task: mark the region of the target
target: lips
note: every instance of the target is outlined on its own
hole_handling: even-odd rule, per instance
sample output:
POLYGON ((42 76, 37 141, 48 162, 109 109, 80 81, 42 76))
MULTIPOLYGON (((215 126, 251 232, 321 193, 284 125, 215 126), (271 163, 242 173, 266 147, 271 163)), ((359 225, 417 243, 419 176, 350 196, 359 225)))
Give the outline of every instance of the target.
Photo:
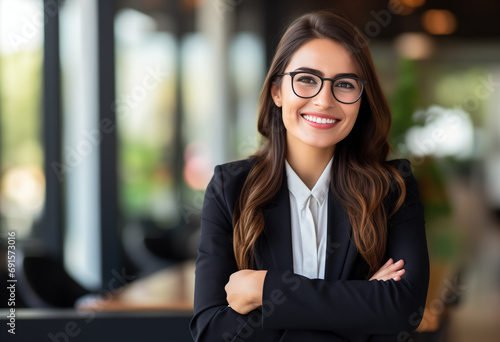
POLYGON ((304 113, 300 115, 308 125, 316 129, 327 130, 332 128, 336 126, 341 120, 330 115, 318 113, 304 113))
POLYGON ((339 119, 323 117, 320 117, 316 115, 312 115, 304 114, 302 116, 306 121, 315 123, 320 124, 333 124, 341 120, 339 120, 339 119))

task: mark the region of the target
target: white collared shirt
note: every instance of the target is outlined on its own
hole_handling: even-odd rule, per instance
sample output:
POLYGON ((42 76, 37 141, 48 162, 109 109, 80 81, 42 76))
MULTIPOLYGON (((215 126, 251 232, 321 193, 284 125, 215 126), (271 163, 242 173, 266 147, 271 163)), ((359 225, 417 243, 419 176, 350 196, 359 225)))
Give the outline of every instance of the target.
POLYGON ((291 167, 286 160, 285 163, 290 200, 293 261, 294 273, 313 279, 324 279, 325 275, 327 230, 328 208, 328 194, 330 183, 331 168, 333 157, 326 167, 312 190, 308 188, 291 167))

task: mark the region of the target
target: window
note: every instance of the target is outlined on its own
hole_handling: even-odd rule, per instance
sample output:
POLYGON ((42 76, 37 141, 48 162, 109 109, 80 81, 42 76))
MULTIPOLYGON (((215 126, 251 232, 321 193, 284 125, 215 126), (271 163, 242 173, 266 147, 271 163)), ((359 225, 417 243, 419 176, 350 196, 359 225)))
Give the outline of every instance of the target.
POLYGON ((34 226, 39 222, 44 205, 45 191, 45 180, 43 168, 43 151, 41 139, 41 81, 43 54, 43 10, 42 1, 24 0, 0 0, 0 140, 0 172, 1 188, 0 199, 1 231, 2 235, 9 231, 15 231, 19 239, 26 239, 32 235, 34 226))

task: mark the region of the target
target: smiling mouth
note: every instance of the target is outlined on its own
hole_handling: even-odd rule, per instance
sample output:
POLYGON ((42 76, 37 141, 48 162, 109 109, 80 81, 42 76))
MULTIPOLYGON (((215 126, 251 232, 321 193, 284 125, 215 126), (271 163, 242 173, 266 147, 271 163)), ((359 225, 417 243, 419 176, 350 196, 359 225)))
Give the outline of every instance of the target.
POLYGON ((320 118, 315 116, 307 115, 303 114, 302 117, 306 120, 310 122, 321 124, 332 124, 337 122, 341 120, 334 119, 320 118))

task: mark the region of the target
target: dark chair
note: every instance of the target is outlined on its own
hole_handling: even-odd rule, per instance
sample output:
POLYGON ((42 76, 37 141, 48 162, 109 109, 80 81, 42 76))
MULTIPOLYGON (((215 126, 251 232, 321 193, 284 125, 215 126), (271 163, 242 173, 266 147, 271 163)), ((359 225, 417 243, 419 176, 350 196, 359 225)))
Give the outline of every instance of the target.
POLYGON ((91 292, 83 287, 67 274, 61 261, 55 259, 46 255, 25 255, 19 251, 16 274, 18 278, 18 285, 19 293, 29 307, 55 307, 66 308, 73 307, 77 299, 91 292))
POLYGON ((185 224, 169 228, 164 228, 159 226, 154 222, 148 219, 142 219, 126 227, 123 233, 123 245, 127 256, 140 270, 141 275, 146 275, 195 257, 198 243, 198 233, 199 225, 195 222, 189 225, 185 224))

